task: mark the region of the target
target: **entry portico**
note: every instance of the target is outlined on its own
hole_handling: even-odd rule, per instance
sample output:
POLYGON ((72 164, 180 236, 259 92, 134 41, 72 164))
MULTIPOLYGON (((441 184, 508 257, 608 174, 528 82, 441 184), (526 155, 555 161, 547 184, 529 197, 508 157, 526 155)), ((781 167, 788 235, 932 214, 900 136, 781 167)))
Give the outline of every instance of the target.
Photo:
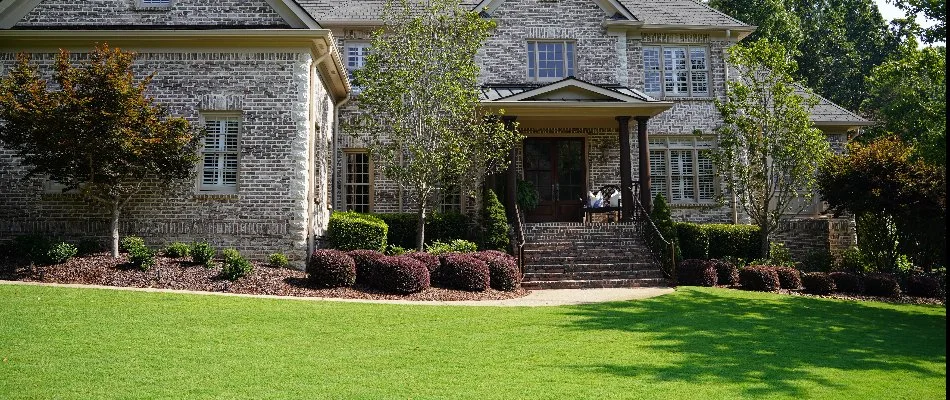
POLYGON ((510 151, 505 200, 507 210, 513 210, 517 199, 517 181, 519 175, 538 189, 540 204, 536 211, 528 214, 528 219, 540 222, 571 222, 579 220, 580 201, 595 184, 614 184, 618 182, 592 182, 588 167, 592 151, 586 140, 590 130, 616 129, 619 149, 619 182, 622 191, 623 219, 630 219, 633 207, 633 177, 632 148, 630 138, 631 123, 635 123, 637 131, 638 167, 641 202, 647 210, 651 209, 649 160, 648 119, 673 107, 673 102, 657 100, 635 89, 622 86, 597 85, 571 77, 543 85, 504 85, 486 86, 482 88, 482 103, 488 110, 503 111, 505 121, 510 125, 517 121, 519 129, 526 137, 523 143, 510 151), (518 157, 519 152, 522 156, 520 165, 518 157))

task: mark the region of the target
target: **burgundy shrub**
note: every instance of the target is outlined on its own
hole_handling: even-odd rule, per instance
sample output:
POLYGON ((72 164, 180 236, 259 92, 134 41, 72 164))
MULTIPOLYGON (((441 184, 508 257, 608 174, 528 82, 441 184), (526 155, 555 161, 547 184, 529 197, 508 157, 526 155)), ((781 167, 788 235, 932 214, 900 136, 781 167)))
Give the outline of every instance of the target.
POLYGON ((857 294, 861 294, 863 291, 863 283, 860 276, 849 272, 838 271, 830 273, 829 276, 834 282, 836 287, 836 291, 844 293, 857 294))
POLYGON ((939 279, 932 276, 916 274, 908 277, 905 284, 905 290, 908 296, 918 297, 937 298, 942 297, 941 285, 939 279))
POLYGON ((373 250, 352 250, 346 253, 354 260, 356 267, 356 283, 369 286, 375 286, 375 261, 385 256, 383 253, 373 250))
POLYGON ((487 250, 476 253, 475 257, 485 262, 489 266, 490 280, 490 286, 494 289, 502 291, 514 291, 520 286, 521 280, 521 274, 515 258, 505 253, 495 250, 487 250))
POLYGON ((313 252, 309 260, 307 267, 307 271, 310 281, 317 286, 330 288, 335 287, 345 287, 352 286, 356 279, 356 268, 354 260, 344 252, 338 250, 328 249, 321 249, 313 252))
POLYGON ((802 282, 801 273, 797 268, 782 266, 776 266, 774 268, 779 278, 781 288, 786 289, 798 289, 802 287, 802 282))
POLYGON ((708 260, 715 266, 717 273, 717 280, 719 285, 728 285, 730 286, 739 284, 739 273, 737 268, 733 263, 723 260, 712 259, 714 260, 708 260))
POLYGON ((781 286, 778 274, 773 267, 760 265, 745 267, 739 271, 740 277, 740 285, 746 290, 772 292, 777 291, 781 286))
POLYGON ((807 293, 823 295, 829 294, 837 289, 834 282, 827 273, 819 272, 814 272, 812 273, 806 273, 802 275, 802 282, 804 291, 807 293))
POLYGON ((483 291, 490 287, 490 270, 487 263, 478 259, 471 254, 451 253, 447 253, 441 257, 442 261, 441 277, 446 285, 451 288, 469 291, 483 291))
POLYGON ((714 264, 708 260, 696 259, 686 259, 679 263, 676 273, 676 280, 679 285, 701 286, 705 286, 709 287, 714 286, 718 283, 718 274, 714 264))
POLYGON ((411 257, 404 256, 385 256, 376 260, 376 287, 387 292, 402 294, 407 294, 419 292, 430 287, 430 278, 429 271, 423 262, 411 257))
POLYGON ((405 255, 423 263, 427 268, 430 275, 430 281, 433 283, 439 283, 439 271, 441 266, 441 262, 439 256, 424 252, 412 252, 405 255))
POLYGON ((872 296, 889 297, 895 297, 900 296, 901 292, 899 283, 893 275, 880 273, 878 274, 870 274, 864 277, 863 281, 864 285, 865 294, 872 296))

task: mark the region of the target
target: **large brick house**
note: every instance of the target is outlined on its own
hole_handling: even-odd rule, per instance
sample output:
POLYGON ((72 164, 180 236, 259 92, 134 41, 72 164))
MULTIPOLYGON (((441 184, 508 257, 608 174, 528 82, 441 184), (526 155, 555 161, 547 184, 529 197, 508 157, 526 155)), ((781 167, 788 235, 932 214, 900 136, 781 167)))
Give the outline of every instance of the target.
MULTIPOLYGON (((16 52, 29 51, 37 62, 48 65, 58 47, 81 53, 100 41, 138 52, 137 72, 156 72, 152 91, 155 98, 189 120, 208 126, 212 135, 194 186, 167 196, 141 196, 129 207, 121 230, 158 241, 206 239, 258 256, 280 250, 301 258, 323 232, 331 209, 382 212, 411 211, 411 203, 397 185, 377 172, 359 139, 340 133, 338 121, 359 107, 346 75, 363 64, 372 32, 379 24, 385 1, 281 0, 7 0, 0 4, 0 73, 11 67, 16 52)), ((588 191, 605 185, 639 181, 651 194, 664 193, 679 220, 733 222, 744 219, 733 204, 715 202, 722 190, 706 151, 716 146, 714 130, 721 122, 713 101, 723 98, 729 74, 724 51, 756 29, 694 0, 462 0, 465 5, 498 23, 478 58, 484 106, 505 109, 527 137, 511 154, 516 177, 532 182, 539 191, 541 206, 525 213, 527 222, 580 222, 580 198, 588 191)), ((105 215, 41 178, 24 181, 16 159, 0 148, 0 236, 42 231, 70 234, 107 231, 105 215)), ((869 122, 825 99, 812 113, 816 124, 839 149, 851 132, 869 122)), ((474 204, 447 187, 440 208, 466 210, 474 204)), ((827 247, 828 221, 819 223, 827 247)), ((817 202, 808 215, 821 213, 817 202)))

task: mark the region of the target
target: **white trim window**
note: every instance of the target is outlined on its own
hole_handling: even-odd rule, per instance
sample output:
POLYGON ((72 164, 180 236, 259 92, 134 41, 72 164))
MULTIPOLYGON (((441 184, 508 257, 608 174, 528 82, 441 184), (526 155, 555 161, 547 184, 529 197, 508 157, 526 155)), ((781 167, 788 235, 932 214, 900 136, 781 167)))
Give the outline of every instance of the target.
POLYGON ((139 8, 168 8, 172 6, 173 0, 137 0, 135 5, 139 8))
POLYGON ((437 209, 441 212, 446 213, 452 212, 457 213, 461 213, 463 204, 461 191, 458 185, 447 185, 439 190, 439 205, 437 209))
POLYGON ((644 46, 643 50, 644 72, 644 92, 655 97, 706 97, 710 96, 708 47, 703 46, 644 46))
POLYGON ((371 197, 372 175, 369 154, 363 150, 345 151, 344 182, 344 210, 366 213, 370 212, 372 208, 371 197))
POLYGON ((547 81, 563 79, 570 76, 574 76, 575 72, 575 43, 572 41, 551 41, 529 40, 527 44, 528 66, 528 74, 529 80, 536 81, 547 81))
POLYGON ((702 138, 652 137, 649 142, 650 150, 651 196, 662 193, 667 200, 672 203, 714 203, 716 192, 716 182, 710 153, 714 149, 715 143, 712 138, 702 138))
POLYGON ((200 183, 199 187, 201 191, 226 192, 236 192, 238 181, 239 147, 241 132, 241 117, 233 115, 228 116, 222 115, 206 115, 204 124, 207 131, 207 135, 204 140, 202 151, 202 167, 199 179, 200 183))
POLYGON ((361 42, 357 41, 351 42, 349 40, 346 44, 346 66, 350 80, 353 80, 353 72, 365 66, 366 61, 370 51, 371 44, 368 42, 361 42))

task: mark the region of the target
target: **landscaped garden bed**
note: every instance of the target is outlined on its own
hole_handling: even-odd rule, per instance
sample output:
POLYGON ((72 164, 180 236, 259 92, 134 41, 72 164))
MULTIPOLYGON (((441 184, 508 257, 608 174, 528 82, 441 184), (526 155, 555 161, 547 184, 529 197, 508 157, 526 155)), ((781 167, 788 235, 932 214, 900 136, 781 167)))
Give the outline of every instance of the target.
POLYGON ((272 267, 265 263, 253 262, 253 271, 233 282, 221 276, 221 268, 214 262, 212 267, 195 264, 187 259, 156 256, 154 265, 144 271, 131 265, 127 254, 122 254, 119 259, 114 259, 107 253, 95 253, 85 256, 73 258, 62 264, 46 265, 32 265, 28 262, 11 259, 0 259, 0 279, 57 283, 82 284, 128 287, 146 287, 168 289, 289 296, 367 299, 391 299, 445 301, 458 300, 491 300, 515 298, 525 296, 529 292, 521 288, 511 291, 501 291, 488 288, 483 291, 475 292, 435 287, 429 287, 419 292, 407 294, 390 294, 358 284, 352 287, 318 288, 308 280, 306 272, 288 268, 272 267))

